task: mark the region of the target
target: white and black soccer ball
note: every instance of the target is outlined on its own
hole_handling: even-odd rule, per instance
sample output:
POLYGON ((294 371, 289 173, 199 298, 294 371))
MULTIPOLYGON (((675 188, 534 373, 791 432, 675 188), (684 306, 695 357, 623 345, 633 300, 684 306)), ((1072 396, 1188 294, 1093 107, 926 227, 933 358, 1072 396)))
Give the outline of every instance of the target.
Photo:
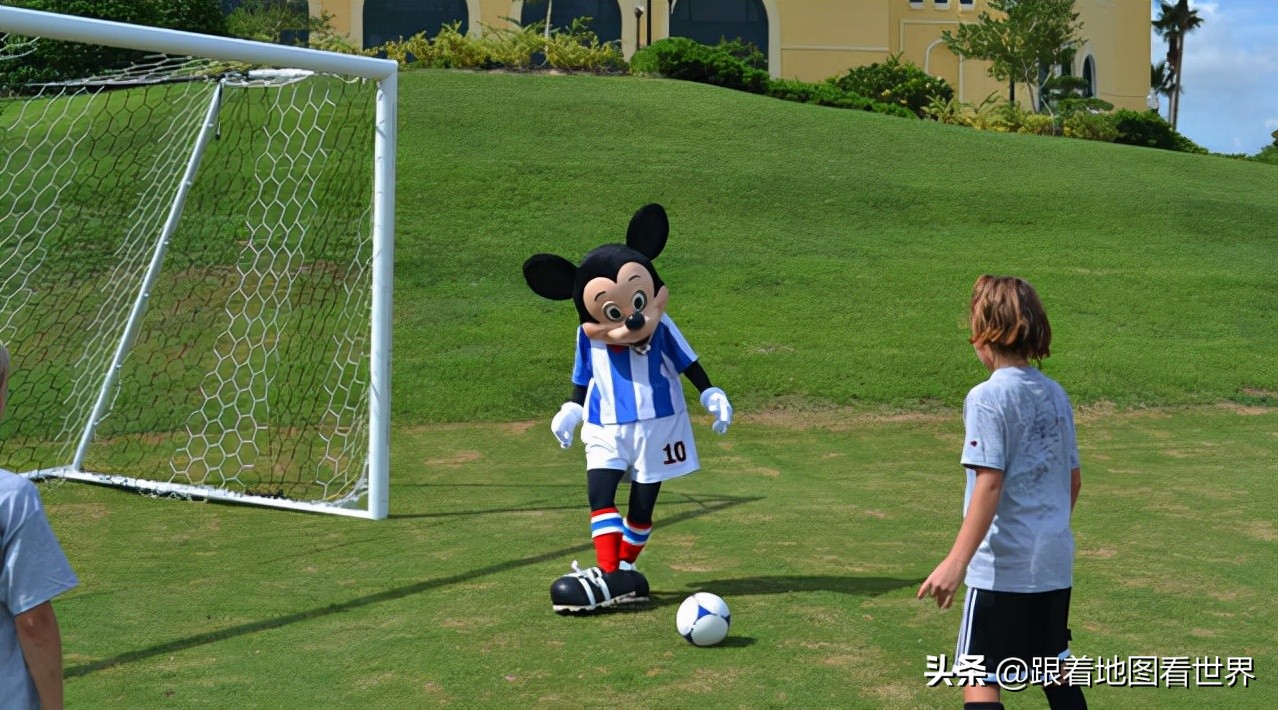
POLYGON ((676 617, 676 624, 679 634, 693 645, 700 646, 710 646, 719 643, 727 636, 730 625, 730 612, 727 604, 720 596, 706 592, 698 592, 686 598, 679 608, 676 617))

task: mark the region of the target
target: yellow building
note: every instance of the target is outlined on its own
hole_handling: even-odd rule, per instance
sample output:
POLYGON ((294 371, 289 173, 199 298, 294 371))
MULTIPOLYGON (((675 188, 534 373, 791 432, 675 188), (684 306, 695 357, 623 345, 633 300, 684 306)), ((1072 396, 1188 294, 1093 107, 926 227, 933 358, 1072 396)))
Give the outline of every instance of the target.
MULTIPOLYGON (((960 60, 940 40, 941 32, 975 20, 989 0, 551 0, 552 26, 564 26, 577 17, 587 16, 602 41, 619 41, 627 58, 638 47, 669 36, 684 36, 712 45, 724 37, 750 40, 766 54, 772 76, 817 81, 898 53, 933 75, 947 79, 962 101, 979 102, 992 93, 1007 96, 1008 86, 987 76, 988 62, 960 60)), ((309 0, 312 13, 328 12, 336 30, 358 45, 369 47, 424 31, 433 36, 444 23, 460 22, 464 33, 481 34, 486 28, 506 26, 511 19, 526 24, 545 19, 548 0, 309 0)), ((1070 72, 1088 79, 1095 95, 1121 108, 1144 109, 1149 91, 1150 9, 1146 0, 1075 0, 1085 40, 1070 72)), ((1027 96, 1024 88, 1017 88, 1017 99, 1027 96)))

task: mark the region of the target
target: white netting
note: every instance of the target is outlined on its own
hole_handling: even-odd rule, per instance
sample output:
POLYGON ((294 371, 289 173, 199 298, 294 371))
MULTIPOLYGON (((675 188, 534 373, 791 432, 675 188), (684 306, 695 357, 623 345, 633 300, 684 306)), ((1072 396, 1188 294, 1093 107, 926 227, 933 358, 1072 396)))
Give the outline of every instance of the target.
MULTIPOLYGON (((253 70, 202 60, 147 56, 124 69, 89 78, 0 87, 0 340, 9 345, 13 359, 9 415, 0 424, 0 466, 17 471, 49 470, 71 465, 88 430, 92 435, 79 470, 269 497, 346 505, 364 492, 368 463, 374 82, 286 70, 253 70), (146 299, 146 308, 112 386, 104 388, 177 197, 207 114, 216 103, 216 131, 206 148, 146 299), (100 397, 106 404, 95 423, 91 414, 100 397)), ((22 60, 33 40, 0 36, 0 73, 22 60)))

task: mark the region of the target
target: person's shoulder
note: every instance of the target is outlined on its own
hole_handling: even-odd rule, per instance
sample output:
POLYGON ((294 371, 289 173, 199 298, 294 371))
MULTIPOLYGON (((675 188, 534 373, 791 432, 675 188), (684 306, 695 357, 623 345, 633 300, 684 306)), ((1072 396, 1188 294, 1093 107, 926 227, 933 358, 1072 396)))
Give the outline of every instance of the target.
POLYGON ((18 475, 6 470, 0 469, 0 495, 27 494, 32 494, 36 492, 35 486, 28 478, 18 475))
POLYGON ((14 524, 16 520, 20 521, 41 510, 42 506, 36 486, 27 478, 5 471, 0 471, 0 522, 0 527, 4 527, 5 523, 14 524))
POLYGON ((998 385, 989 378, 978 383, 971 388, 965 398, 968 403, 977 402, 991 399, 995 397, 999 389, 998 385))

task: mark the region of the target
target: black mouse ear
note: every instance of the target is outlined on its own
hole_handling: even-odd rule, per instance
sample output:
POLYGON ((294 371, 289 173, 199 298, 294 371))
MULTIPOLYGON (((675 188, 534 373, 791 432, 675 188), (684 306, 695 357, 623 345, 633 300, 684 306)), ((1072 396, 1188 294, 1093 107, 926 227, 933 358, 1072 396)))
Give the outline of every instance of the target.
POLYGON ((531 290, 542 297, 552 300, 568 300, 573 298, 574 283, 577 267, 565 258, 551 254, 537 254, 527 259, 523 266, 523 273, 531 290))
POLYGON ((662 205, 653 203, 639 209, 632 218, 627 234, 626 245, 642 254, 650 259, 655 259, 661 252, 666 244, 669 232, 669 224, 667 215, 662 205))

